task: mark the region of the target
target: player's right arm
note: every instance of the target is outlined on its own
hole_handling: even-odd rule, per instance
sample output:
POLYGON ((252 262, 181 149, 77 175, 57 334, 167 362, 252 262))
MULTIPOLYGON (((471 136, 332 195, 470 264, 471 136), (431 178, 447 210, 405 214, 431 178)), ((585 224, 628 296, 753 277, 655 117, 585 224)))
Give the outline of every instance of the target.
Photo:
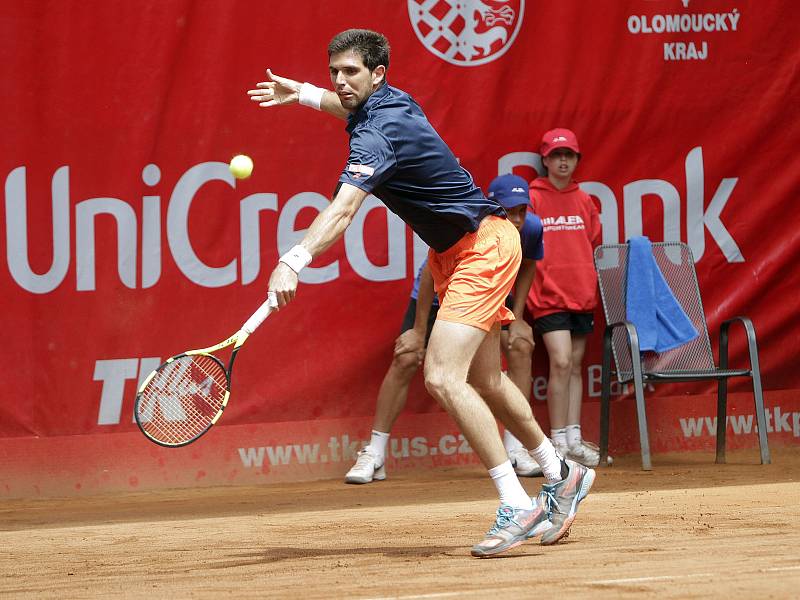
MULTIPOLYGON (((319 255, 329 248, 333 243, 341 237, 368 194, 365 190, 343 182, 331 203, 315 218, 302 240, 292 251, 298 247, 312 258, 319 255)), ((286 254, 271 273, 269 284, 269 292, 275 292, 279 307, 283 307, 294 299, 298 283, 298 271, 294 270, 285 260, 286 254)))
MULTIPOLYGON (((256 84, 257 89, 248 90, 248 94, 253 102, 257 102, 259 106, 268 108, 281 105, 299 103, 300 93, 303 83, 287 78, 276 75, 267 68, 267 75, 270 81, 260 82, 256 84)), ((346 119, 351 112, 342 106, 338 96, 330 90, 323 90, 320 105, 320 110, 341 119, 346 119)))

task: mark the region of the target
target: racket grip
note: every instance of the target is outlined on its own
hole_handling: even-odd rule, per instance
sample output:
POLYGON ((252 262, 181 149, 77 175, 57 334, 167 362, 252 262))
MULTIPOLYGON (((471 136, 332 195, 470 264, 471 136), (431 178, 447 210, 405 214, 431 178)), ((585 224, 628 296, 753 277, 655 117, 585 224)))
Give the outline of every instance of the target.
POLYGON ((275 292, 268 292, 268 296, 267 299, 245 323, 241 329, 249 335, 253 333, 263 322, 272 311, 272 310, 278 306, 277 298, 275 292))

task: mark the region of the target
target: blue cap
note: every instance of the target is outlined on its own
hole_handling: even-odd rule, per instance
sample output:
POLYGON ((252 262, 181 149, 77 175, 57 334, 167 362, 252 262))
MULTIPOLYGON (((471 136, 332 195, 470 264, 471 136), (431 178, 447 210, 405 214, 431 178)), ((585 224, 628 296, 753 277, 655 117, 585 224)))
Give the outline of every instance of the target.
POLYGON ((504 209, 510 209, 522 205, 528 205, 530 200, 528 189, 528 182, 521 177, 513 174, 507 174, 496 177, 490 184, 488 190, 488 198, 496 200, 504 209))

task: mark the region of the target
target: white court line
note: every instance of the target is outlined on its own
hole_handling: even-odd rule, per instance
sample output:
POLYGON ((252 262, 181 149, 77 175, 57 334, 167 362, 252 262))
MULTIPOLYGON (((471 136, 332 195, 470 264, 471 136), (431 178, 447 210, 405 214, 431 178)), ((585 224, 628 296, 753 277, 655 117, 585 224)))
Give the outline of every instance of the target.
POLYGON ((632 578, 597 580, 585 582, 588 585, 610 585, 617 584, 638 583, 660 581, 680 579, 706 577, 712 577, 716 574, 708 573, 697 573, 699 574, 679 575, 653 576, 648 577, 632 578))
MULTIPOLYGON (((611 585, 618 584, 641 583, 692 578, 709 577, 716 577, 721 574, 705 573, 697 573, 699 574, 677 575, 653 576, 647 577, 601 580, 589 581, 585 583, 588 585, 611 585)), ((800 565, 792 566, 764 568, 758 570, 758 572, 774 572, 800 570, 800 565)))
MULTIPOLYGON (((644 583, 651 582, 708 577, 717 577, 721 574, 709 573, 696 573, 698 574, 652 576, 646 577, 613 579, 588 581, 583 583, 583 585, 606 585, 644 583)), ((400 595, 368 598, 363 600, 422 600, 436 598, 444 598, 458 596, 462 597, 479 593, 483 594, 485 592, 480 590, 463 590, 459 591, 423 594, 400 595)), ((765 568, 759 570, 759 572, 772 572, 800 570, 800 565, 765 568)), ((520 588, 518 586, 498 588, 498 591, 507 591, 520 588)))
POLYGON ((462 596, 466 593, 471 593, 468 591, 459 591, 457 592, 448 592, 424 594, 396 596, 380 597, 368 598, 363 600, 413 600, 417 599, 440 598, 459 596, 462 596))

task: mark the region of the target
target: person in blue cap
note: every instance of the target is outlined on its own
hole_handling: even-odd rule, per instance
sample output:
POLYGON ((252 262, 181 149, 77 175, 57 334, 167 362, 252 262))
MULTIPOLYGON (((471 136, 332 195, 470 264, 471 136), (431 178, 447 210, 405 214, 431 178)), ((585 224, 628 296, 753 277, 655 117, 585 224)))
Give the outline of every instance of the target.
MULTIPOLYGON (((531 395, 531 370, 533 351, 535 346, 532 329, 523 316, 528 296, 535 277, 537 261, 544 258, 543 227, 540 218, 529 210, 529 195, 526 180, 517 175, 507 174, 496 177, 491 183, 487 191, 487 197, 498 201, 506 210, 509 221, 520 231, 522 251, 522 262, 513 289, 506 302, 514 314, 516 320, 501 329, 501 349, 505 356, 507 365, 507 374, 512 381, 523 393, 529 403, 531 395)), ((507 428, 503 435, 503 443, 517 475, 530 477, 542 475, 542 470, 520 441, 507 428)))
MULTIPOLYGON (((386 479, 385 461, 391 428, 405 406, 409 385, 424 357, 431 302, 434 298, 433 283, 425 263, 416 278, 414 288, 418 295, 414 297, 413 306, 417 316, 407 313, 404 320, 403 331, 396 341, 394 358, 380 390, 369 444, 360 450, 355 464, 345 476, 345 483, 363 484, 386 479)), ((523 318, 526 300, 536 273, 536 261, 543 258, 543 227, 539 218, 527 210, 529 203, 528 182, 520 176, 509 174, 496 177, 488 187, 487 197, 496 200, 506 211, 508 219, 521 234, 522 260, 512 293, 505 303, 517 317, 501 332, 501 348, 506 358, 508 375, 530 402, 531 382, 531 364, 534 345, 532 329, 523 318)), ((516 473, 521 476, 539 476, 543 471, 519 441, 507 429, 502 439, 516 473)))

